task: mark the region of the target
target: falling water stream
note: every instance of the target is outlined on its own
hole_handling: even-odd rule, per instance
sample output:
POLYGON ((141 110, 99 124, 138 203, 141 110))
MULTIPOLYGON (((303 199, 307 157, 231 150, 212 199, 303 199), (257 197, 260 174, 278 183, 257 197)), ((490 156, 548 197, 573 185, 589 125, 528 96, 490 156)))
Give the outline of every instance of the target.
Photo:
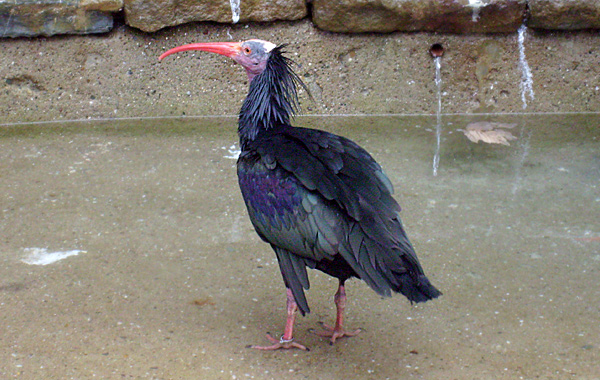
POLYGON ((480 8, 485 7, 483 6, 487 5, 480 0, 469 0, 469 4, 467 6, 472 8, 472 22, 475 22, 474 23, 478 21, 480 16, 480 8))
POLYGON ((527 107, 527 96, 532 100, 534 99, 533 82, 531 71, 526 59, 525 52, 524 41, 527 28, 524 24, 518 30, 519 57, 520 67, 522 72, 521 79, 521 95, 524 111, 527 107))
POLYGON ((436 176, 438 171, 440 156, 441 134, 441 90, 441 55, 434 58, 436 74, 435 72, 435 82, 437 89, 437 100, 436 123, 436 148, 433 160, 433 175, 436 176))
MULTIPOLYGON (((527 106, 527 98, 529 97, 530 101, 534 99, 533 80, 531 70, 526 59, 524 43, 527 28, 523 24, 518 31, 519 61, 521 72, 521 80, 520 85, 523 110, 526 110, 527 106)), ((515 179, 511 191, 514 197, 521 186, 522 179, 521 170, 529 153, 531 133, 525 130, 525 123, 522 121, 521 126, 520 153, 515 172, 515 179)))
POLYGON ((230 5, 232 13, 232 21, 234 24, 238 22, 240 17, 241 12, 240 7, 241 0, 230 0, 230 5))

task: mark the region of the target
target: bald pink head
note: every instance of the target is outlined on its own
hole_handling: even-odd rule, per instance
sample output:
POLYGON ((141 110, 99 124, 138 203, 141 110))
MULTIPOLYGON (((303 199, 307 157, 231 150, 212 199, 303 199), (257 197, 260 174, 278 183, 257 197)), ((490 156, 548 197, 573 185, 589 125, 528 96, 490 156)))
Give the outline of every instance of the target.
POLYGON ((257 75, 263 72, 271 52, 277 46, 270 42, 256 39, 252 39, 241 42, 223 42, 201 43, 196 43, 184 45, 171 49, 162 54, 159 58, 159 61, 172 54, 192 50, 200 50, 220 54, 231 58, 245 68, 250 81, 257 75))

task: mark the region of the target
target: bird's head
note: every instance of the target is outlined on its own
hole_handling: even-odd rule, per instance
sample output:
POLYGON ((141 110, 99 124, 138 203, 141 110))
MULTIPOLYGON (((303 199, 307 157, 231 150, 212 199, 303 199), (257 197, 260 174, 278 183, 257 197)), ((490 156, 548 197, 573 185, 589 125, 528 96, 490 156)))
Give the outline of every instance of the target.
POLYGON ((277 46, 271 42, 255 39, 251 39, 243 42, 196 43, 181 46, 168 50, 158 58, 162 59, 171 54, 190 50, 200 50, 220 54, 231 58, 245 68, 250 82, 249 91, 240 111, 238 129, 243 149, 245 144, 254 139, 260 131, 290 124, 290 118, 298 111, 298 85, 310 95, 306 86, 292 68, 293 61, 285 56, 283 50, 286 44, 277 46))
POLYGON ((179 52, 191 50, 200 50, 220 54, 231 58, 244 67, 248 75, 250 81, 265 70, 269 58, 272 50, 276 48, 276 45, 270 42, 256 39, 251 39, 243 42, 225 42, 203 43, 196 43, 184 45, 168 50, 159 57, 159 61, 163 59, 167 56, 179 52))

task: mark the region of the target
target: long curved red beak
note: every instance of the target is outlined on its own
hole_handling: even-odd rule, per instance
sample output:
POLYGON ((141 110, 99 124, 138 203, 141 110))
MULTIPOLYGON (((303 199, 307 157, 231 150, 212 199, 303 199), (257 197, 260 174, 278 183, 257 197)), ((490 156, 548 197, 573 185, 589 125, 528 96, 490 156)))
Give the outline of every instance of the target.
POLYGON ((163 59, 167 56, 176 53, 191 50, 200 50, 220 54, 228 57, 232 57, 238 54, 241 50, 241 42, 217 42, 213 43, 196 43, 184 45, 177 47, 171 49, 160 55, 159 60, 163 59))

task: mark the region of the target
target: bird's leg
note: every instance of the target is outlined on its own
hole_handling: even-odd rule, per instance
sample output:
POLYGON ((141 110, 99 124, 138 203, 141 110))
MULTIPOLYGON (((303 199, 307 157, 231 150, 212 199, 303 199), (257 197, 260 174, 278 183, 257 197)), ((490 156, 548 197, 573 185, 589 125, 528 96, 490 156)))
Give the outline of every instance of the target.
POLYGON ((325 331, 316 332, 317 335, 327 337, 331 337, 330 343, 334 344, 337 339, 345 336, 350 337, 354 336, 361 332, 361 328, 351 332, 346 331, 343 327, 344 313, 347 300, 345 290, 344 283, 340 281, 339 287, 334 297, 334 300, 337 310, 335 326, 333 327, 324 323, 321 323, 325 331))
POLYGON ((279 340, 273 337, 268 332, 266 338, 274 343, 269 346, 259 346, 253 345, 248 347, 261 350, 271 350, 297 348, 306 351, 310 350, 305 346, 293 341, 293 329, 298 308, 297 303, 296 303, 291 290, 287 287, 287 318, 284 333, 279 340))

